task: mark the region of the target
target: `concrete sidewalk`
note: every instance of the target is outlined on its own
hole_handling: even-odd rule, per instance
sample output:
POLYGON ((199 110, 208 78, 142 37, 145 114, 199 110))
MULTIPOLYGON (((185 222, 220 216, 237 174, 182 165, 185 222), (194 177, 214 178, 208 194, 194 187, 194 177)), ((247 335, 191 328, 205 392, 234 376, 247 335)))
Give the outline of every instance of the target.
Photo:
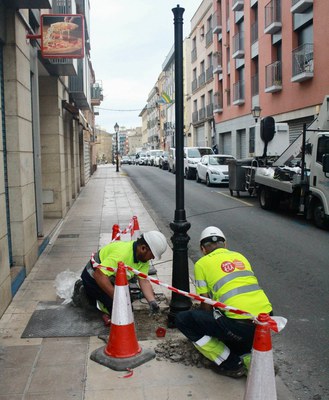
MULTIPOLYGON (((127 226, 132 216, 136 215, 142 232, 157 229, 156 223, 150 216, 130 183, 129 179, 121 170, 118 174, 112 165, 100 166, 80 195, 67 215, 52 234, 49 244, 24 282, 0 321, 0 399, 51 400, 85 399, 90 400, 114 399, 120 397, 124 399, 145 400, 157 398, 159 400, 173 400, 177 398, 243 400, 246 379, 235 380, 217 375, 209 370, 154 359, 134 369, 133 377, 120 379, 125 373, 114 371, 90 360, 89 356, 92 351, 105 344, 97 338, 98 332, 92 337, 73 337, 34 339, 22 339, 21 336, 39 302, 58 300, 53 282, 59 273, 69 269, 76 272, 80 272, 92 252, 111 241, 112 225, 118 223, 122 229, 127 226)), ((172 252, 169 247, 160 263, 155 265, 159 280, 171 285, 172 252)), ((287 400, 293 398, 283 384, 277 376, 278 400, 287 400)), ((155 348, 157 340, 138 341, 143 348, 155 348)), ((167 330, 166 338, 183 337, 176 329, 167 330)), ((166 289, 157 287, 155 291, 162 292, 170 300, 170 294, 166 289)), ((191 291, 193 286, 191 279, 191 291)))

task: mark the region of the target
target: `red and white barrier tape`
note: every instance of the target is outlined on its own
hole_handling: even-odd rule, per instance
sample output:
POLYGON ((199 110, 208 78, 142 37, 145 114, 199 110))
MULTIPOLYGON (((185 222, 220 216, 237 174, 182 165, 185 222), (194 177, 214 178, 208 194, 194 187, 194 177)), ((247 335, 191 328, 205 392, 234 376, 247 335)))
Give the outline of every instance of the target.
POLYGON ((132 237, 133 233, 133 219, 131 219, 127 227, 123 230, 119 230, 119 231, 116 235, 111 241, 112 242, 117 240, 122 234, 126 234, 130 232, 132 237))
MULTIPOLYGON (((176 293, 210 305, 239 315, 243 315, 247 316, 251 319, 257 324, 261 324, 258 320, 256 316, 246 311, 241 310, 234 307, 228 306, 223 303, 216 301, 210 299, 202 296, 187 292, 162 282, 147 275, 129 266, 124 265, 128 270, 133 272, 134 274, 155 284, 165 287, 170 290, 176 293)), ((280 332, 285 326, 287 322, 287 319, 283 317, 269 317, 273 321, 271 324, 271 329, 276 332, 280 332)), ((99 264, 94 260, 94 254, 91 255, 91 261, 93 268, 104 269, 110 271, 115 272, 117 268, 110 267, 106 267, 99 264)))

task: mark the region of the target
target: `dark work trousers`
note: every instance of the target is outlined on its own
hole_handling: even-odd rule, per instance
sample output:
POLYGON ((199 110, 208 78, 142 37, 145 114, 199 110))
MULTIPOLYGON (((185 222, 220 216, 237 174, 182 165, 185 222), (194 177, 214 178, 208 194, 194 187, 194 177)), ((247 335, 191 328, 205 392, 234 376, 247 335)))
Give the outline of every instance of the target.
POLYGON ((82 279, 86 294, 91 304, 96 307, 96 300, 100 301, 107 309, 111 313, 112 311, 113 299, 106 294, 97 284, 94 278, 91 277, 87 269, 91 268, 91 263, 90 261, 84 269, 81 275, 81 279, 82 279))
POLYGON ((231 351, 237 355, 242 355, 250 352, 252 348, 255 326, 250 320, 246 320, 229 318, 223 315, 216 319, 214 317, 212 311, 196 310, 191 310, 178 313, 175 320, 176 327, 192 342, 196 342, 204 336, 216 337, 226 345, 231 351))

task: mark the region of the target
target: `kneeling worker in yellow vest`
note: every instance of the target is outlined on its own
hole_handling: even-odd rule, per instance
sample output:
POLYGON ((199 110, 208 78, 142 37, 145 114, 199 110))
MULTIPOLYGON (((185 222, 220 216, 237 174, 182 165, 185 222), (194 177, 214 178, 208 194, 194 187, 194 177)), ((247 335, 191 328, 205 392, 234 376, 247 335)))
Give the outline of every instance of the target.
MULTIPOLYGON (((196 289, 197 294, 224 303, 229 306, 246 311, 254 315, 261 313, 272 314, 272 306, 264 292, 260 287, 248 261, 242 254, 226 249, 226 237, 219 228, 211 226, 202 231, 200 239, 200 247, 204 256, 196 262, 194 269, 196 289)), ((214 308, 210 305, 201 302, 200 309, 184 311, 177 314, 175 322, 177 327, 195 346, 205 357, 214 362, 213 368, 217 373, 235 378, 245 375, 252 347, 255 328, 253 321, 246 316, 214 308)))
MULTIPOLYGON (((117 268, 118 262, 122 262, 126 265, 131 267, 147 275, 149 270, 149 260, 154 259, 160 259, 162 255, 167 249, 167 242, 165 236, 161 233, 157 231, 150 231, 145 233, 135 241, 123 242, 125 241, 114 241, 101 248, 94 256, 96 262, 106 267, 117 268)), ((81 275, 81 280, 76 282, 74 292, 72 299, 76 305, 81 305, 81 299, 86 298, 88 304, 96 306, 105 313, 111 315, 113 302, 115 279, 115 271, 110 271, 103 269, 93 268, 90 260, 85 267, 81 275), (75 302, 75 295, 79 300, 75 302)), ((146 300, 148 301, 151 313, 155 313, 159 311, 159 306, 155 298, 151 283, 147 279, 138 278, 138 282, 141 290, 146 300)), ((134 277, 134 273, 127 269, 127 276, 128 280, 134 277)))

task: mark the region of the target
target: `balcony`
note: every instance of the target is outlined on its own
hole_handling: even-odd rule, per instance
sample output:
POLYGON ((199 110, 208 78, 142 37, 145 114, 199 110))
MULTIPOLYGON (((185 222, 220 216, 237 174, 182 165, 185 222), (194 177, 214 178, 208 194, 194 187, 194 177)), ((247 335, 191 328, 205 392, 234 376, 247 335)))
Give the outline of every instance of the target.
POLYGON ((15 9, 51 9, 52 7, 52 0, 32 0, 34 1, 28 0, 5 0, 5 3, 7 7, 15 9))
POLYGON ((77 9, 77 13, 80 14, 84 15, 85 35, 85 42, 88 49, 90 50, 90 11, 89 0, 76 0, 77 9))
POLYGON ((191 61, 192 63, 196 61, 197 59, 197 50, 195 47, 193 50, 192 48, 191 55, 191 61))
POLYGON ((313 44, 305 44, 301 46, 292 51, 292 75, 291 82, 301 82, 313 78, 314 74, 313 46, 313 44))
POLYGON ((271 0, 265 7, 265 26, 264 33, 267 34, 273 34, 277 32, 282 29, 281 14, 281 1, 279 0, 271 0))
POLYGON ((47 59, 42 57, 41 55, 41 51, 38 51, 38 58, 41 63, 43 66, 51 76, 76 76, 78 72, 78 64, 77 59, 47 59))
POLYGON ((256 74, 251 77, 251 92, 252 96, 257 96, 259 93, 259 76, 260 75, 256 74))
POLYGON ((216 92, 214 95, 214 101, 213 112, 216 113, 222 113, 223 109, 223 101, 222 94, 220 92, 216 92))
POLYGON ((72 98, 76 106, 82 109, 90 110, 90 84, 88 84, 88 78, 90 73, 89 71, 88 62, 84 59, 78 59, 78 72, 77 76, 69 76, 69 91, 72 98))
POLYGON ((209 82, 213 77, 213 65, 210 65, 206 71, 206 82, 209 82))
POLYGON ((198 85, 199 87, 205 84, 206 77, 205 76, 205 72, 202 72, 199 76, 198 81, 198 85))
POLYGON ((198 82, 196 77, 192 82, 192 92, 196 91, 198 87, 198 82))
POLYGON ((210 27, 206 34, 206 47, 208 47, 213 41, 213 31, 212 27, 210 27))
POLYGON ((221 33, 222 31, 222 27, 221 16, 218 14, 219 10, 216 12, 218 13, 214 13, 212 18, 213 34, 221 33))
POLYGON ((282 65, 281 61, 277 61, 271 64, 270 64, 265 67, 265 92, 268 93, 273 93, 282 90, 282 65))
POLYGON ((245 53, 244 48, 244 35, 240 32, 233 36, 233 49, 232 58, 235 59, 240 58, 244 58, 245 53))
POLYGON ((290 8, 291 13, 302 13, 306 10, 311 6, 313 5, 313 0, 292 0, 292 4, 291 9, 290 8))
POLYGON ((214 75, 215 73, 219 74, 222 73, 222 54, 223 53, 217 52, 213 54, 213 71, 214 75))
POLYGON ((206 108, 206 117, 208 118, 212 118, 213 116, 213 103, 211 103, 207 105, 206 108))
POLYGON ((103 89, 101 83, 96 82, 96 83, 93 84, 91 88, 91 105, 95 106, 99 106, 103 100, 103 89))
POLYGON ((233 105, 241 105, 245 103, 244 85, 244 81, 239 81, 233 84, 233 105))
POLYGON ((205 120, 206 116, 206 109, 207 108, 203 107, 199 109, 198 113, 199 117, 199 121, 201 121, 205 120))
POLYGON ((243 10, 244 6, 244 0, 233 0, 232 5, 232 11, 239 11, 243 10))
POLYGON ((192 123, 197 123, 198 121, 198 111, 194 111, 192 114, 192 123))

